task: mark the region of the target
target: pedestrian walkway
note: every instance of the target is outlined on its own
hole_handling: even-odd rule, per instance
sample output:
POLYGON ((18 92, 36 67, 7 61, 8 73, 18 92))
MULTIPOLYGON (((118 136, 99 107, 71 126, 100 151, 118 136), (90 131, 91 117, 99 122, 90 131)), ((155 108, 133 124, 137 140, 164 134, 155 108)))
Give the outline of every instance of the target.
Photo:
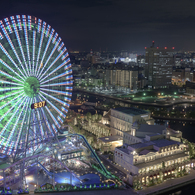
POLYGON ((168 180, 160 184, 153 186, 149 187, 145 187, 141 190, 137 191, 137 193, 141 195, 154 194, 161 194, 174 189, 184 186, 188 184, 193 183, 195 182, 195 170, 191 169, 193 170, 190 170, 190 174, 184 176, 179 178, 171 179, 168 180))

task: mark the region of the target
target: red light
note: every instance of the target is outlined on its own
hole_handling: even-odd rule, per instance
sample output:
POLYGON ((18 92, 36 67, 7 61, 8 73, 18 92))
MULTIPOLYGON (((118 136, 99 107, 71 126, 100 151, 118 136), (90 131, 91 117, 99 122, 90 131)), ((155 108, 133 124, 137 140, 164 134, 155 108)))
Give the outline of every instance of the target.
POLYGON ((167 47, 164 48, 167 49, 167 47))
POLYGON ((153 43, 155 42, 153 41, 152 41, 153 43))
POLYGON ((147 47, 144 48, 147 49, 147 47))
POLYGON ((172 49, 175 49, 175 47, 172 47, 172 49))
POLYGON ((156 48, 159 49, 159 47, 156 48))

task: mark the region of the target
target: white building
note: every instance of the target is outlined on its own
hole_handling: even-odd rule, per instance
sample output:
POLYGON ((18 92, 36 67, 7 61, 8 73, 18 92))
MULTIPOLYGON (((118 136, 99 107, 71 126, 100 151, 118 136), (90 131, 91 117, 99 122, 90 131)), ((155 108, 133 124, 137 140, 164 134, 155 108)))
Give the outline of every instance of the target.
POLYGON ((155 119, 151 118, 151 113, 148 111, 143 110, 135 108, 125 107, 121 107, 119 108, 111 109, 110 121, 111 135, 119 135, 123 137, 123 132, 125 132, 129 131, 130 134, 134 136, 135 136, 135 129, 133 128, 132 127, 135 122, 142 124, 147 124, 152 125, 154 124, 154 120, 155 119))
POLYGON ((138 182, 144 186, 148 181, 153 180, 158 180, 161 174, 164 179, 170 176, 175 176, 176 171, 179 171, 185 168, 189 168, 194 166, 194 163, 187 161, 189 157, 187 150, 186 152, 186 147, 183 143, 171 140, 165 139, 163 135, 158 133, 151 135, 146 135, 142 142, 144 143, 129 144, 131 145, 125 144, 121 147, 115 148, 114 157, 114 161, 119 165, 125 169, 127 173, 127 182, 132 185, 136 182, 138 182))

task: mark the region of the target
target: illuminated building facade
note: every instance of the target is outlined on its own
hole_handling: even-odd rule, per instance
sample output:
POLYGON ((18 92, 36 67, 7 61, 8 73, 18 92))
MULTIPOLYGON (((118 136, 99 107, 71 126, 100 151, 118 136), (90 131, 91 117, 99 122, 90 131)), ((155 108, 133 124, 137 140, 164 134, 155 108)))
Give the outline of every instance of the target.
POLYGON ((137 182, 141 185, 147 185, 151 181, 156 182, 160 180, 162 181, 167 178, 174 177, 180 172, 185 169, 187 171, 194 166, 194 160, 188 161, 189 157, 189 154, 187 150, 186 145, 180 142, 171 140, 165 139, 163 135, 159 134, 154 134, 152 135, 146 135, 143 143, 129 144, 131 145, 125 144, 121 147, 115 148, 114 157, 114 161, 120 166, 126 170, 127 174, 127 182, 132 185, 137 184, 137 182))
POLYGON ((123 132, 130 131, 130 134, 134 136, 135 136, 135 130, 136 129, 132 128, 134 123, 137 122, 144 124, 148 124, 153 125, 154 123, 154 121, 151 117, 151 113, 147 111, 135 108, 121 107, 119 108, 111 109, 110 121, 111 135, 118 135, 123 137, 123 132))
POLYGON ((148 81, 148 87, 151 88, 167 88, 171 85, 172 73, 172 67, 174 63, 173 56, 174 52, 174 48, 170 48, 164 47, 165 48, 154 47, 154 42, 153 45, 145 50, 145 76, 147 77, 148 81))

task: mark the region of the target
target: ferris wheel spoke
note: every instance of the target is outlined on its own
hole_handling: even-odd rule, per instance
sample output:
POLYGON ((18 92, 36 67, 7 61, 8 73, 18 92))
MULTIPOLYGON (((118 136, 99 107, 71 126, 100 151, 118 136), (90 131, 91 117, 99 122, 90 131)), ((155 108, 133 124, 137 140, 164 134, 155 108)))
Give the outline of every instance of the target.
MULTIPOLYGON (((48 108, 49 107, 45 107, 50 116, 58 128, 60 128, 61 127, 57 120, 56 119, 48 108)), ((43 101, 43 100, 39 95, 40 100, 43 101)))
POLYGON ((22 131, 24 130, 24 123, 26 119, 26 117, 29 107, 30 100, 31 99, 27 98, 28 102, 26 103, 26 107, 23 118, 22 122, 20 126, 19 132, 17 137, 15 147, 15 152, 17 150, 18 144, 21 138, 22 131))
MULTIPOLYGON (((23 76, 25 79, 26 77, 24 74, 17 65, 9 54, 0 42, 0 47, 3 52, 9 59, 13 64, 19 71, 23 76)), ((23 80, 24 80, 20 75, 16 75, 18 76, 23 80)), ((24 68, 23 69, 24 71, 24 68)))
POLYGON ((35 62, 35 44, 36 36, 36 32, 34 29, 33 34, 33 74, 35 77, 35 66, 34 68, 35 64, 34 66, 35 62))
POLYGON ((7 106, 8 105, 12 103, 16 100, 21 96, 24 95, 22 94, 24 93, 20 94, 11 100, 6 103, 3 104, 0 108, 0 110, 7 106))
MULTIPOLYGON (((15 129, 16 129, 18 123, 22 113, 23 113, 23 111, 25 107, 23 106, 21 112, 20 112, 18 116, 17 114, 17 118, 14 124, 13 128, 10 133, 7 139, 6 146, 7 147, 9 145, 14 133, 15 133, 15 129)), ((24 105, 27 103, 27 99, 26 97, 26 102, 24 102, 24 105)))
POLYGON ((67 96, 72 96, 72 93, 68 92, 60 91, 47 89, 43 88, 39 88, 42 90, 55 93, 60 94, 67 96))
POLYGON ((56 101, 64 106, 68 107, 71 105, 57 98, 46 93, 42 91, 40 91, 43 95, 47 96, 56 101))
POLYGON ((62 112, 55 106, 45 97, 41 94, 40 95, 41 97, 48 102, 57 113, 64 118, 66 118, 66 115, 62 112))
MULTIPOLYGON (((45 77, 41 79, 41 78, 43 75, 38 79, 40 79, 40 83, 41 82, 47 78, 47 77, 51 75, 64 66, 71 60, 69 58, 61 64, 51 72, 46 76, 45 77)), ((70 67, 71 67, 71 65, 67 65, 70 67)))
MULTIPOLYGON (((52 136, 54 136, 54 133, 48 121, 49 121, 47 115, 45 113, 43 108, 41 108, 42 114, 44 118, 45 122, 46 125, 50 132, 52 136)), ((38 97, 41 102, 43 100, 39 97, 41 96, 38 97)), ((46 132, 48 137, 50 136, 48 134, 49 132, 46 132)))
MULTIPOLYGON (((20 48, 21 53, 25 64, 26 66, 26 61, 22 47, 22 45, 20 39, 19 33, 17 29, 16 23, 14 17, 14 16, 9 17, 13 20, 11 20, 13 25, 14 30, 18 43, 18 44, 20 48)), ((17 18, 17 23, 19 27, 20 30, 22 30, 21 21, 20 20, 20 16, 16 16, 17 18)), ((27 76, 28 76, 27 72, 26 72, 24 67, 23 66, 21 62, 21 65, 26 75, 27 76)), ((26 67, 27 69, 27 66, 26 67)), ((28 72, 28 69, 27 70, 28 72)))
MULTIPOLYGON (((33 125, 33 129, 34 137, 33 135, 34 141, 34 151, 35 149, 37 144, 36 133, 37 135, 36 131, 37 133, 36 126, 37 125, 33 125)), ((33 121, 35 121, 35 117, 36 119, 35 114, 35 113, 33 113, 33 121)))
MULTIPOLYGON (((40 33, 41 29, 42 20, 40 19, 38 19, 38 25, 37 32, 40 33)), ((38 65, 35 61, 34 59, 34 63, 36 63, 34 70, 34 76, 36 76, 37 65, 38 65)), ((38 40, 38 36, 37 34, 37 39, 34 40, 35 43, 35 40, 38 40)), ((36 30, 35 32, 35 39, 36 37, 36 30)), ((38 56, 37 55, 37 57, 38 57, 38 56)))
POLYGON ((19 57, 13 44, 7 32, 7 31, 4 26, 2 22, 3 21, 0 21, 0 25, 4 33, 4 35, 5 35, 7 40, 15 55, 18 60, 18 61, 23 69, 26 75, 27 76, 28 76, 25 70, 19 57))
POLYGON ((31 75, 31 64, 30 57, 29 48, 28 35, 26 21, 26 16, 24 15, 22 16, 23 22, 24 31, 26 44, 27 53, 28 57, 29 67, 30 71, 29 69, 29 75, 31 75))
POLYGON ((15 85, 23 86, 23 85, 18 83, 5 81, 4 80, 0 80, 0 83, 8 84, 15 85))
MULTIPOLYGON (((53 37, 54 31, 54 29, 52 29, 47 43, 45 50, 43 54, 43 56, 41 60, 41 65, 40 65, 38 70, 37 72, 37 76, 39 79, 39 72, 41 67, 44 68, 42 67, 43 61, 44 59, 49 46, 51 41, 53 37)), ((48 36, 50 28, 49 24, 48 26, 47 29, 46 38, 48 36)))
MULTIPOLYGON (((50 69, 58 60, 63 54, 66 50, 66 46, 61 52, 60 50, 60 53, 54 60, 46 70, 42 75, 42 76, 38 78, 41 79, 50 69)), ((67 55, 68 55, 68 54, 67 53, 67 55)))
MULTIPOLYGON (((72 73, 72 69, 71 69, 67 71, 52 78, 50 78, 50 79, 40 83, 41 84, 43 84, 49 82, 53 80, 58 79, 72 73)), ((70 66, 71 68, 71 65, 70 66)))
POLYGON ((24 82, 6 73, 0 70, 0 74, 1 74, 9 78, 11 78, 21 83, 25 83, 24 82))
POLYGON ((23 89, 23 87, 16 87, 18 88, 15 87, 13 88, 0 88, 0 91, 5 92, 14 90, 23 89))
MULTIPOLYGON (((27 113, 29 113, 27 117, 28 119, 27 118, 27 123, 29 126, 27 126, 27 131, 25 135, 25 143, 24 141, 25 145, 25 151, 27 152, 28 136, 29 129, 30 124, 31 114, 31 110, 27 113)), ((30 105, 31 105, 33 100, 31 97, 30 101, 30 105)))
MULTIPOLYGON (((65 81, 67 82, 57 83, 49 84, 45 85, 41 85, 41 87, 45 87, 56 86, 65 86, 63 85, 67 86, 68 85, 72 85, 73 83, 73 81, 65 81)), ((70 87, 65 90, 72 90, 72 86, 70 89, 70 87)))
POLYGON ((54 132, 53 132, 51 127, 48 121, 49 121, 45 113, 43 108, 41 108, 41 110, 43 114, 45 121, 46 124, 48 129, 49 129, 51 134, 53 135, 51 136, 54 136, 54 132))
MULTIPOLYGON (((23 104, 26 98, 26 96, 22 101, 18 101, 17 104, 19 103, 19 105, 18 105, 16 110, 12 115, 11 117, 8 121, 4 127, 0 132, 0 135, 1 137, 11 122, 14 117, 17 116, 17 112, 18 112, 20 108, 23 104)), ((23 97, 20 99, 21 100, 23 97)), ((11 111, 10 109, 9 111, 11 111)))
POLYGON ((40 128, 40 131, 42 139, 44 139, 44 134, 43 127, 41 121, 41 116, 40 118, 39 110, 37 110, 38 119, 38 123, 40 128))
MULTIPOLYGON (((1 59, 0 58, 0 63, 4 65, 4 66, 15 74, 19 77, 24 81, 24 78, 23 78, 15 71, 7 64, 1 59)), ((7 72, 6 74, 8 75, 7 72)), ((3 71, 2 70, 2 72, 3 72, 3 71)))
MULTIPOLYGON (((59 37, 57 42, 56 42, 54 47, 51 52, 44 65, 39 75, 41 75, 42 72, 45 68, 47 64, 51 58, 53 54, 57 48, 61 40, 61 38, 59 37)), ((56 33, 52 42, 53 44, 57 38, 58 34, 56 33)))
POLYGON ((22 92, 23 91, 17 91, 17 92, 9 94, 9 95, 4 96, 0 98, 0 101, 4 99, 8 98, 12 96, 22 92))
MULTIPOLYGON (((15 28, 15 32, 17 39, 20 49, 23 59, 23 60, 25 64, 25 66, 29 77, 30 74, 26 60, 23 49, 20 39, 19 32, 18 34, 17 28, 15 28)), ((21 20, 19 15, 15 16, 17 17, 17 23, 19 27, 20 30, 22 30, 21 20)), ((25 39, 26 37, 26 32, 25 34, 25 39)), ((25 30, 25 25, 24 28, 25 30)))
POLYGON ((42 44, 44 36, 46 24, 47 23, 43 22, 42 31, 40 40, 38 53, 37 58, 36 65, 35 74, 37 77, 37 71, 38 65, 40 68, 39 61, 40 53, 42 48, 42 44))
MULTIPOLYGON (((21 102, 22 98, 26 97, 23 95, 22 96, 10 109, 1 116, 0 121, 0 122, 13 110, 16 106, 17 108, 17 105, 21 102)), ((20 97, 19 95, 17 99, 20 97)))

